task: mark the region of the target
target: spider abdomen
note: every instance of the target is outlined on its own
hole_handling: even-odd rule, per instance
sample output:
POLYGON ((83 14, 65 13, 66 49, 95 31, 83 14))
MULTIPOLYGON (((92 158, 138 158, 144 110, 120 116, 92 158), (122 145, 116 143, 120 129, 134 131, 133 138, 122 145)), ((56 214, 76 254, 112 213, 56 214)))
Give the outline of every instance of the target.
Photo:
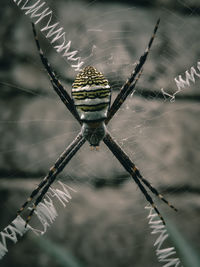
POLYGON ((110 104, 111 90, 107 80, 102 73, 97 71, 94 67, 88 66, 83 69, 77 76, 72 86, 72 96, 74 100, 74 103, 80 118, 81 122, 93 122, 102 121, 106 119, 108 110, 110 104))

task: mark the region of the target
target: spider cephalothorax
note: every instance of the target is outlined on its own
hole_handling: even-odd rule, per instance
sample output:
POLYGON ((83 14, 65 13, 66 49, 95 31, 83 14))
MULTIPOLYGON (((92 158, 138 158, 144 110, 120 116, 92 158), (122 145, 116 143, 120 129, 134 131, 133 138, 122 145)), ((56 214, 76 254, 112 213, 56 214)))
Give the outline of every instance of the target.
POLYGON ((139 78, 142 72, 142 68, 145 62, 159 25, 159 19, 155 26, 153 34, 150 39, 147 48, 144 53, 140 58, 136 66, 131 75, 122 87, 119 93, 110 107, 111 90, 107 80, 102 73, 97 71, 94 67, 89 66, 84 68, 77 76, 72 86, 72 99, 70 96, 57 78, 50 65, 46 57, 44 56, 37 37, 34 25, 33 26, 33 31, 37 47, 43 64, 49 75, 53 88, 65 105, 74 117, 82 126, 80 133, 77 136, 58 158, 55 163, 50 169, 48 173, 33 192, 27 200, 18 211, 18 215, 21 213, 32 199, 36 197, 33 206, 27 219, 26 224, 28 223, 37 206, 42 200, 49 188, 55 180, 57 176, 64 168, 85 142, 87 139, 92 146, 97 146, 102 139, 105 144, 119 161, 124 168, 131 176, 155 211, 160 217, 163 223, 165 223, 163 218, 159 212, 151 197, 145 187, 149 188, 150 191, 175 210, 177 209, 167 201, 142 175, 134 163, 106 130, 106 126, 116 113, 129 95, 132 93, 139 78))
POLYGON ((86 66, 77 76, 72 86, 72 96, 74 100, 74 104, 79 115, 81 121, 83 122, 82 127, 82 133, 85 138, 90 144, 92 146, 98 146, 100 141, 105 137, 106 129, 104 121, 107 117, 108 110, 110 105, 111 91, 108 81, 101 72, 97 71, 94 67, 90 66, 86 66))

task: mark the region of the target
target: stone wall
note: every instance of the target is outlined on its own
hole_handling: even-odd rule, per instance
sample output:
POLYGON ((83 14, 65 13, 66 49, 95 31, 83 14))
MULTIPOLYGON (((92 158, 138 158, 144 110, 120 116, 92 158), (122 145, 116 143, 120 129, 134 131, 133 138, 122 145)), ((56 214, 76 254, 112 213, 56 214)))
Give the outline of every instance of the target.
MULTIPOLYGON (((199 101, 200 97, 198 76, 195 82, 178 93, 174 103, 164 99, 161 88, 170 93, 177 90, 174 78, 181 74, 185 78, 185 71, 196 65, 199 58, 199 32, 198 1, 189 1, 185 5, 171 1, 157 1, 153 4, 134 5, 129 2, 104 2, 64 1, 48 2, 58 19, 64 27, 73 48, 78 50, 87 64, 93 64, 107 76, 112 86, 114 99, 120 87, 132 71, 134 64, 145 49, 157 18, 161 16, 161 24, 143 73, 134 96, 128 99, 108 127, 113 136, 134 161, 143 174, 147 178, 176 205, 180 212, 174 213, 158 201, 158 207, 162 214, 170 219, 184 237, 199 250, 199 194, 200 190, 199 177, 199 101)), ((0 174, 1 222, 1 230, 14 218, 16 211, 41 179, 58 156, 77 134, 80 128, 53 91, 38 55, 32 35, 30 21, 12 1, 2 1, 0 11, 1 24, 0 29, 0 104, 0 174)), ((148 224, 145 198, 105 145, 101 144, 100 151, 90 151, 90 145, 86 144, 58 178, 78 190, 67 208, 59 210, 59 216, 46 235, 50 239, 74 255, 85 266, 127 266, 162 266, 157 262, 153 246, 154 238, 150 234, 148 224)), ((1 266, 59 266, 34 243, 31 235, 27 235, 16 245, 10 245, 10 251, 3 260, 1 266)), ((41 44, 50 61, 69 92, 76 73, 53 49, 45 39, 40 35, 41 44)))

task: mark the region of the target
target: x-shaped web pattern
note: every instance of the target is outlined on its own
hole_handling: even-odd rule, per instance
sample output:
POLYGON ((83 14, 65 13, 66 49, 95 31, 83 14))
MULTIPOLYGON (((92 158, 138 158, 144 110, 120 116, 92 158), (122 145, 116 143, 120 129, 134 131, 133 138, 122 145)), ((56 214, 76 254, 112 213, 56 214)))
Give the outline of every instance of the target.
MULTIPOLYGON (((32 200, 36 198, 29 214, 26 220, 26 225, 27 225, 39 203, 40 203, 57 176, 65 167, 76 153, 86 141, 86 140, 81 131, 77 136, 58 158, 55 163, 50 169, 48 173, 31 194, 27 200, 17 212, 18 216, 32 200)), ((157 196, 170 207, 176 211, 178 210, 166 200, 141 174, 138 169, 128 156, 112 137, 107 130, 103 141, 125 169, 131 176, 155 211, 159 216, 164 225, 165 224, 164 220, 146 189, 145 186, 150 189, 151 192, 157 196)), ((121 89, 110 108, 109 108, 107 117, 105 120, 105 124, 107 125, 119 109, 126 99, 133 91, 142 72, 142 68, 146 60, 156 34, 160 20, 158 20, 154 28, 153 34, 144 53, 139 60, 130 76, 124 84, 121 89)), ((73 100, 57 78, 42 50, 39 43, 34 24, 32 24, 34 36, 41 60, 49 76, 53 88, 67 108, 78 122, 82 125, 82 122, 77 111, 73 100)))

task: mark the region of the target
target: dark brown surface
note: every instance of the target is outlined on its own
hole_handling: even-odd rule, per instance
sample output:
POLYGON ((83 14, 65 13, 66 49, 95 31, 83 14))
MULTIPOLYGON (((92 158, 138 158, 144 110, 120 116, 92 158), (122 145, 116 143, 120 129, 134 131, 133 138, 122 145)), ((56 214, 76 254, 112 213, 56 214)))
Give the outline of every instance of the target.
MULTIPOLYGON (((199 177, 199 148, 200 144, 199 131, 199 103, 186 96, 199 96, 199 80, 179 93, 179 97, 185 97, 184 101, 166 102, 155 94, 160 95, 162 86, 166 91, 176 91, 175 78, 197 63, 199 59, 199 19, 196 9, 185 8, 188 12, 179 12, 183 7, 179 0, 174 6, 170 0, 164 7, 157 0, 153 8, 101 2, 97 1, 92 4, 76 1, 55 1, 50 3, 59 21, 63 24, 74 49, 78 49, 83 57, 89 56, 95 44, 94 55, 88 59, 87 63, 93 64, 107 77, 114 89, 118 89, 130 74, 134 63, 144 51, 158 17, 161 17, 161 24, 151 52, 138 85, 142 92, 129 99, 113 119, 109 126, 109 130, 141 171, 145 178, 149 179, 155 187, 168 192, 166 196, 180 210, 177 214, 157 200, 157 203, 163 216, 170 219, 181 233, 193 246, 199 249, 199 195, 192 190, 200 188, 199 177), (156 93, 143 96, 143 88, 156 93)), ((29 21, 16 6, 13 2, 2 1, 0 9, 1 15, 0 38, 0 81, 1 85, 0 114, 0 173, 1 229, 11 222, 17 210, 55 161, 58 156, 77 134, 80 128, 53 91, 39 58, 33 38, 29 21)), ((91 151, 87 143, 64 171, 59 179, 78 190, 66 209, 60 208, 59 216, 45 236, 68 250, 86 266, 121 266, 126 267, 161 266, 156 259, 153 245, 155 237, 151 236, 147 221, 146 200, 103 143, 99 152, 91 151), (106 184, 97 190, 93 184, 106 184)), ((32 241, 31 236, 27 235, 18 244, 9 246, 9 252, 0 265, 4 267, 17 266, 60 266, 32 241)), ((76 75, 74 71, 51 47, 40 35, 42 45, 60 78, 64 77, 66 87, 70 93, 71 84, 76 75)))

